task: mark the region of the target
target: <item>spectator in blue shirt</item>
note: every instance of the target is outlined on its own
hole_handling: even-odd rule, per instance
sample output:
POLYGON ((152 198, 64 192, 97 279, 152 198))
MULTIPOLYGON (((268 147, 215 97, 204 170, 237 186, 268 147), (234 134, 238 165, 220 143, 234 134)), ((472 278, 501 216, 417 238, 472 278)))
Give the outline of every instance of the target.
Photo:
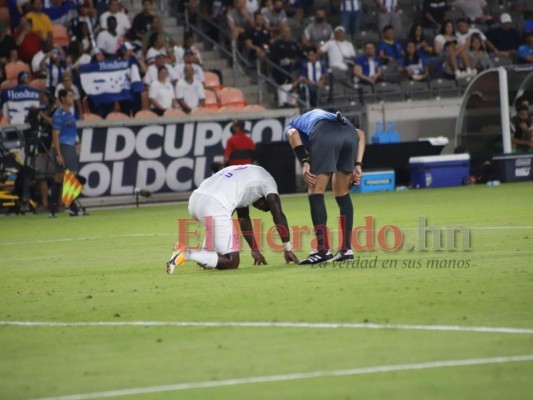
POLYGON ((364 50, 365 54, 360 56, 356 58, 355 62, 354 71, 354 75, 358 78, 360 83, 374 85, 380 78, 382 74, 380 59, 376 56, 376 49, 374 43, 370 42, 366 42, 364 46, 364 50))
POLYGON ((405 48, 405 56, 403 66, 400 70, 405 73, 408 79, 421 81, 427 79, 429 75, 429 69, 425 60, 416 49, 416 45, 413 41, 409 41, 405 48))
POLYGON ((392 65, 393 64, 402 65, 404 53, 401 44, 395 40, 395 33, 394 29, 392 25, 386 25, 383 30, 383 40, 379 43, 378 48, 379 56, 384 64, 392 65))
POLYGON ((526 38, 526 44, 521 46, 518 51, 518 56, 520 64, 521 63, 533 63, 533 31, 527 33, 526 38))

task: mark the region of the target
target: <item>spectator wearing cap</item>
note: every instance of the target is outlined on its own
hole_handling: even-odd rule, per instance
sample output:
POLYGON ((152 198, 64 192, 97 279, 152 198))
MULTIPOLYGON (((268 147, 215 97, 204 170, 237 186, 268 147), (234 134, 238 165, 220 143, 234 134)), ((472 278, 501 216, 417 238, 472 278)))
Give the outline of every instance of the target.
POLYGON ((361 22, 362 18, 362 4, 360 0, 340 0, 340 8, 341 24, 347 34, 351 35, 352 37, 360 31, 361 22))
POLYGON ((330 39, 333 33, 333 30, 331 26, 327 21, 326 10, 319 8, 315 10, 314 20, 305 28, 303 33, 302 44, 304 48, 312 46, 319 48, 322 44, 330 39))
POLYGON ((356 54, 352 43, 346 39, 345 27, 341 26, 337 26, 335 29, 333 38, 329 40, 321 46, 321 52, 327 54, 328 64, 333 73, 337 77, 346 78, 347 72, 350 71, 350 77, 356 54))
POLYGON ((143 82, 150 86, 154 82, 158 80, 159 70, 163 66, 167 68, 166 78, 169 83, 174 84, 178 79, 174 68, 169 64, 167 64, 167 59, 166 54, 162 53, 156 56, 153 64, 148 66, 147 70, 144 76, 143 82))
POLYGON ((45 57, 53 48, 52 43, 47 40, 42 41, 41 50, 34 55, 31 61, 31 67, 32 73, 35 78, 46 78, 46 70, 41 67, 41 62, 45 57))
POLYGON ((402 65, 403 63, 404 52, 401 43, 395 39, 395 31, 392 25, 388 25, 383 28, 382 36, 382 40, 378 43, 378 53, 381 60, 383 64, 395 65, 393 64, 402 65))
POLYGON ((187 63, 184 67, 184 79, 179 79, 175 86, 176 99, 184 112, 189 113, 194 109, 199 107, 203 107, 205 103, 205 94, 203 84, 202 82, 194 78, 194 73, 193 64, 187 63))
POLYGON ((114 58, 117 50, 120 45, 122 41, 122 37, 118 34, 117 29, 117 19, 113 16, 109 16, 107 19, 107 28, 103 30, 98 34, 96 42, 97 47, 102 51, 107 58, 114 58))
POLYGON ((488 31, 486 36, 495 47, 499 50, 501 54, 510 57, 515 56, 522 42, 519 32, 512 26, 512 19, 510 15, 505 13, 500 16, 500 26, 488 31))
POLYGON ((5 64, 11 60, 12 56, 12 52, 17 52, 17 46, 15 41, 11 35, 7 33, 7 28, 6 24, 2 21, 0 21, 0 64, 5 64))
POLYGON ((382 73, 380 58, 376 56, 376 48, 374 42, 366 42, 364 45, 364 54, 355 59, 354 74, 360 83, 373 85, 377 83, 381 77, 382 73))
POLYGON ((392 25, 397 33, 401 35, 402 29, 402 25, 400 16, 400 12, 401 8, 399 0, 374 0, 379 9, 378 18, 378 28, 381 33, 386 25, 392 25))
POLYGON ((19 59, 27 63, 30 63, 34 55, 39 51, 41 47, 42 39, 40 35, 32 31, 32 21, 25 17, 21 17, 18 28, 14 32, 14 36, 17 46, 19 59))
POLYGON ((157 79, 150 84, 149 97, 152 111, 161 116, 162 116, 167 109, 178 108, 178 103, 175 97, 174 89, 168 78, 168 68, 164 65, 157 68, 157 79))
POLYGON ((43 40, 47 39, 52 41, 52 35, 53 25, 49 17, 43 11, 42 0, 31 0, 31 11, 27 13, 25 17, 32 20, 32 30, 41 36, 43 40))
POLYGON ((65 63, 62 58, 62 54, 60 48, 54 48, 49 52, 47 53, 40 63, 40 69, 45 72, 46 78, 46 88, 55 94, 55 89, 63 79, 63 75, 65 71, 66 67, 65 63))
POLYGON ((116 20, 116 31, 119 36, 124 36, 131 26, 129 19, 125 13, 120 10, 118 0, 109 0, 108 7, 108 11, 104 12, 100 17, 100 25, 102 29, 108 29, 108 17, 113 16, 116 20))
POLYGON ((74 115, 77 120, 79 120, 82 107, 80 91, 77 86, 73 82, 72 72, 66 70, 63 74, 61 83, 56 86, 55 93, 55 97, 58 98, 60 90, 71 90, 74 95, 74 102, 70 108, 69 111, 74 115))
POLYGON ((518 57, 519 63, 533 63, 533 31, 527 33, 526 38, 526 44, 522 45, 518 50, 518 57))

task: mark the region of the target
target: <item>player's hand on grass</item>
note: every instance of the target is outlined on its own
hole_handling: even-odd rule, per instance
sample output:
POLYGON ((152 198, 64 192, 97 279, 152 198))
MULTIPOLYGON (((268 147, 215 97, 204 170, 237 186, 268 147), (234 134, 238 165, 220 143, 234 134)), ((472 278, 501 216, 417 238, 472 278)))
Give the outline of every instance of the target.
POLYGON ((299 263, 299 261, 296 255, 291 251, 286 251, 284 253, 284 257, 287 265, 292 263, 297 264, 299 263))
POLYGON ((308 185, 312 187, 316 184, 317 179, 316 175, 312 174, 310 171, 310 167, 309 163, 304 163, 302 169, 303 167, 303 174, 304 180, 308 185))
POLYGON ((355 166, 352 177, 353 184, 355 185, 359 185, 361 181, 361 179, 363 175, 361 166, 357 165, 358 166, 355 166))
POLYGON ((261 265, 267 265, 266 259, 264 257, 259 251, 260 250, 252 250, 252 256, 254 260, 254 265, 260 266, 261 265))

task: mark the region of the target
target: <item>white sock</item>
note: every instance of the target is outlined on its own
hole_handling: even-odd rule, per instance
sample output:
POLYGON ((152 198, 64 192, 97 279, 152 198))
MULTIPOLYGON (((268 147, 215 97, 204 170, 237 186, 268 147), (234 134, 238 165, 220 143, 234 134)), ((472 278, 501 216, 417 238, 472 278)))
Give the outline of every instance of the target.
POLYGON ((218 255, 215 251, 199 250, 187 250, 186 259, 205 265, 206 267, 215 268, 218 262, 218 255))

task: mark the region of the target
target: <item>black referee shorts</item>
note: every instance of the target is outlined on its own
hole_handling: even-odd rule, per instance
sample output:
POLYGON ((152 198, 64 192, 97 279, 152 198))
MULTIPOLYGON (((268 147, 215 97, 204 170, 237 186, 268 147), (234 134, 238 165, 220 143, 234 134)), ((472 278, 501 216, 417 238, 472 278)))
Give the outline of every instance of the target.
MULTIPOLYGON (((56 173, 63 173, 67 169, 74 172, 79 172, 78 163, 78 156, 75 145, 60 144, 61 153, 66 167, 60 166, 56 161, 55 170, 56 173)), ((56 156, 55 151, 54 152, 54 156, 56 156)))
POLYGON ((344 125, 336 120, 320 120, 312 129, 309 140, 310 166, 311 173, 316 174, 332 173, 336 171, 352 172, 354 168, 354 163, 356 159, 359 140, 355 127, 351 125, 344 125))

